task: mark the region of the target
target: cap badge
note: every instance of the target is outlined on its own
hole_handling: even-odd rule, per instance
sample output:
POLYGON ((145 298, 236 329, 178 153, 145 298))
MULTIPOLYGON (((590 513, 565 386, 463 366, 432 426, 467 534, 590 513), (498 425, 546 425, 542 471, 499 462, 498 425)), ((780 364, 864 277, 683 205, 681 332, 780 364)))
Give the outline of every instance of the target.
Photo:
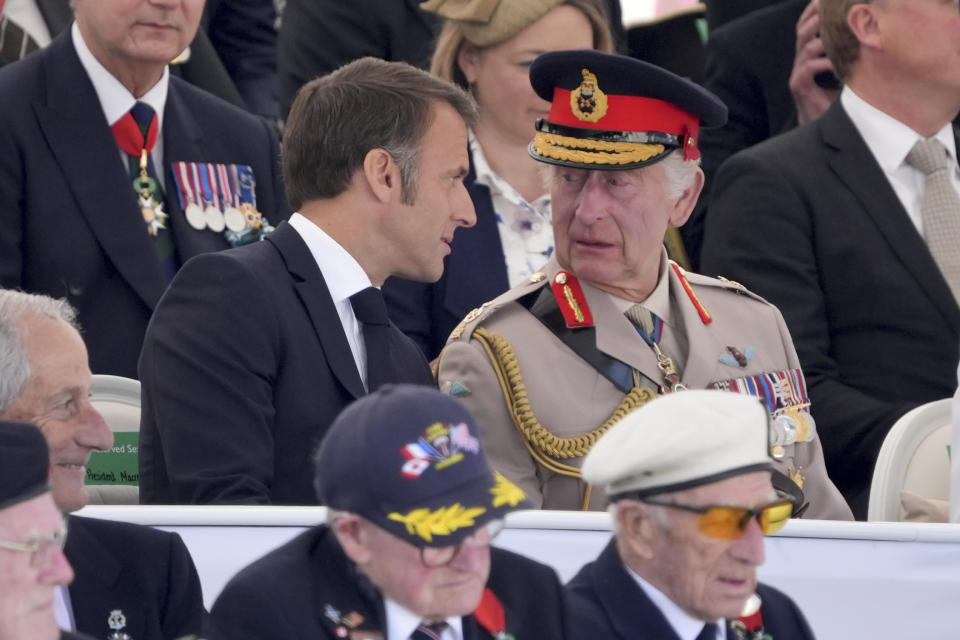
POLYGON ((579 86, 571 92, 570 102, 573 115, 580 120, 588 122, 597 122, 606 115, 608 107, 607 95, 599 88, 597 76, 584 67, 581 71, 583 78, 579 86))
POLYGON ((459 502, 447 507, 441 507, 434 511, 426 508, 416 509, 411 511, 405 515, 395 512, 388 514, 388 519, 403 523, 406 527, 408 534, 417 536, 430 543, 434 536, 444 536, 449 535, 462 528, 475 526, 475 518, 486 512, 486 508, 482 507, 465 508, 459 502))
POLYGON ((448 425, 438 422, 429 426, 416 442, 407 444, 401 451, 405 461, 402 468, 402 474, 409 478, 418 478, 432 463, 438 471, 463 460, 464 452, 479 453, 479 441, 475 436, 471 435, 467 424, 448 425))

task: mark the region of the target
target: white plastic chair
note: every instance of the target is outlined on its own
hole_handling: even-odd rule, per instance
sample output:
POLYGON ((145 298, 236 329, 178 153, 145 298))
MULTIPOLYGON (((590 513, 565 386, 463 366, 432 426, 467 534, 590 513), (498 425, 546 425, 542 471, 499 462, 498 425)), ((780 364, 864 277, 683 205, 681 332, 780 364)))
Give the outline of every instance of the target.
MULTIPOLYGON (((93 376, 93 387, 91 395, 91 402, 104 419, 114 433, 139 433, 140 423, 140 381, 117 376, 99 374, 93 376)), ((90 496, 90 504, 139 504, 139 487, 127 484, 88 484, 87 489, 90 496)))
POLYGON ((893 426, 884 440, 876 464, 872 480, 868 510, 868 521, 899 521, 901 517, 901 492, 906 490, 928 499, 948 501, 950 478, 950 462, 948 450, 951 440, 951 398, 925 404, 912 410, 900 418, 893 426))

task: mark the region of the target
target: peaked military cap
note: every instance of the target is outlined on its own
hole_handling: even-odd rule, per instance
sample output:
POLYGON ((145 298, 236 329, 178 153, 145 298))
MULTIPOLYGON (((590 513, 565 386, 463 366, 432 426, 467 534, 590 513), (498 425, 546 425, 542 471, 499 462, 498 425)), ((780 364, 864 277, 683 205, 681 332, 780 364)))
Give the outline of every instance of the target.
POLYGON ((531 64, 530 77, 533 88, 540 97, 552 103, 548 117, 537 120, 535 137, 529 148, 530 155, 541 162, 578 168, 620 170, 646 166, 660 161, 675 149, 683 149, 684 159, 699 159, 698 139, 699 127, 719 127, 726 122, 727 108, 720 99, 698 85, 659 67, 632 58, 590 50, 572 50, 545 53, 531 64))

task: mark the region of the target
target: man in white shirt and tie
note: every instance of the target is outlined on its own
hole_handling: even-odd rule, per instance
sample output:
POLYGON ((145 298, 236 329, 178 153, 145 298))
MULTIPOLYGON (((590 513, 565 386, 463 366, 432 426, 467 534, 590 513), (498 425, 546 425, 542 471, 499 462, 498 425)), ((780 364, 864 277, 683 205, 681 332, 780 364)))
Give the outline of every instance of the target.
POLYGON ((839 98, 820 119, 734 156, 718 172, 710 205, 701 264, 704 272, 737 279, 779 307, 790 329, 806 378, 829 473, 860 520, 865 518, 873 466, 883 439, 894 422, 911 408, 953 394, 959 349, 960 206, 956 135, 950 123, 960 109, 960 15, 954 2, 895 0, 861 3, 850 0, 820 0, 820 33, 835 70, 845 85, 839 98))

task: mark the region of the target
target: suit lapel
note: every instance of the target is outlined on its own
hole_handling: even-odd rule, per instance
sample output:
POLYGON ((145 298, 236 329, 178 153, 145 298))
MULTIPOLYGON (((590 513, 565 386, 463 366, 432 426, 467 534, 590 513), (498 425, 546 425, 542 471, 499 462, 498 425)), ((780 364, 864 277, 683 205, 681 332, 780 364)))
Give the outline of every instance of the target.
POLYGON ((623 639, 640 640, 647 638, 662 640, 679 640, 672 627, 660 611, 649 599, 633 578, 627 572, 617 552, 615 539, 611 539, 606 548, 590 567, 592 583, 597 591, 597 597, 618 637, 623 639))
POLYGON ((96 538, 86 527, 82 518, 68 515, 69 529, 65 551, 76 577, 69 587, 70 598, 77 627, 82 629, 105 628, 108 613, 119 604, 105 600, 104 596, 113 592, 114 586, 120 575, 121 567, 119 559, 96 538))
POLYGON ((835 102, 820 121, 821 134, 827 147, 828 162, 835 173, 861 203, 865 212, 873 221, 905 268, 915 279, 918 289, 924 292, 952 326, 960 325, 960 309, 921 236, 917 231, 875 159, 839 102, 835 102))
POLYGON ((154 257, 154 249, 145 228, 131 183, 93 87, 77 56, 69 32, 54 41, 45 52, 48 103, 35 103, 34 108, 38 122, 82 214, 111 262, 149 308, 153 309, 165 286, 159 263, 154 257))
POLYGON ((366 394, 351 351, 325 281, 308 247, 294 228, 284 221, 266 240, 276 246, 295 282, 294 286, 309 315, 316 334, 327 357, 327 362, 337 379, 356 399, 366 394))
POLYGON ((489 189, 483 185, 476 184, 473 164, 467 177, 468 190, 475 205, 477 222, 473 228, 457 230, 445 268, 445 280, 448 284, 444 293, 444 306, 453 316, 462 318, 474 307, 477 300, 492 300, 509 288, 505 260, 489 189), (478 278, 478 265, 486 265, 482 275, 478 278))

